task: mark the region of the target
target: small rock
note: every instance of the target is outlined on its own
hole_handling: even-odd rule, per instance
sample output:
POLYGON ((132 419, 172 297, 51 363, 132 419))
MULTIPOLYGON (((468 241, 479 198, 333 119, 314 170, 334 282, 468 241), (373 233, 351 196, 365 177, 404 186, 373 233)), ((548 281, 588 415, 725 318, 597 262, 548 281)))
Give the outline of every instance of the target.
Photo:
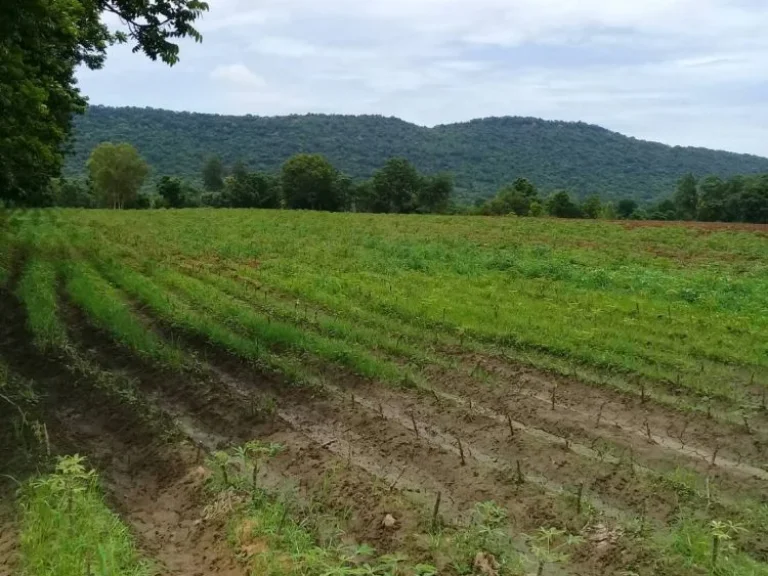
POLYGON ((392 529, 396 526, 397 522, 395 518, 390 514, 387 514, 384 518, 382 522, 383 527, 388 529, 392 529))
POLYGON ((473 565, 475 572, 487 576, 499 576, 498 569, 499 571, 499 564, 493 555, 485 552, 478 552, 475 557, 473 565))

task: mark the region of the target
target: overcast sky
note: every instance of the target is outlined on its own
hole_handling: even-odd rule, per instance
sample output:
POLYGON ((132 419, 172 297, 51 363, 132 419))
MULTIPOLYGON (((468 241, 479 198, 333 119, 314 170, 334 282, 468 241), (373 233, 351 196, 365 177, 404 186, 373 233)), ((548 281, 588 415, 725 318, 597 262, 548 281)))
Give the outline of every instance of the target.
POLYGON ((310 112, 393 115, 425 126, 489 116, 518 115, 595 123, 632 136, 673 144, 701 146, 768 155, 768 2, 764 0, 209 0, 211 9, 199 24, 204 44, 183 43, 180 63, 171 69, 121 47, 112 48, 104 71, 80 71, 81 88, 94 104, 126 105, 229 114, 275 115, 310 112))

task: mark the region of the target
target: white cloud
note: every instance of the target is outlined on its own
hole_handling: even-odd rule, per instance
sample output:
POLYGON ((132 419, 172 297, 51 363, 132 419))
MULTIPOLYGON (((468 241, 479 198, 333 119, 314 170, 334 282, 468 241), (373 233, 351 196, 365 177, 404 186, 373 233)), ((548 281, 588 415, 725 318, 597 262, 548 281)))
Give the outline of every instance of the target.
POLYGON ((366 0, 215 0, 200 26, 205 36, 203 45, 184 42, 181 63, 171 70, 115 48, 105 71, 82 74, 83 86, 94 102, 192 109, 228 113, 280 114, 296 112, 381 113, 428 125, 491 115, 528 115, 593 122, 633 135, 674 143, 691 144, 768 154, 768 37, 762 32, 768 24, 768 3, 753 0, 366 0))
POLYGON ((307 42, 289 37, 285 37, 265 36, 251 45, 253 51, 268 55, 291 58, 299 58, 309 56, 318 52, 318 48, 307 42))
POLYGON ((252 72, 248 67, 243 64, 231 64, 229 65, 217 66, 211 73, 211 78, 218 80, 222 80, 230 83, 237 88, 245 89, 250 88, 262 88, 267 84, 262 77, 252 72))

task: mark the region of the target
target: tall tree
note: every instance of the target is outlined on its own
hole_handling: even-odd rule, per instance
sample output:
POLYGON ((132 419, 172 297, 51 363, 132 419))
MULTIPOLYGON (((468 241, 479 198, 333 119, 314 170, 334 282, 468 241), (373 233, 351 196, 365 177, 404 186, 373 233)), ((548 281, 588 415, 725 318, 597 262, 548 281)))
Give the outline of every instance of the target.
POLYGON ((205 189, 210 192, 220 192, 224 187, 224 168, 221 159, 217 156, 211 156, 205 163, 202 172, 203 184, 205 189))
POLYGON ((531 199, 535 199, 538 195, 538 191, 533 183, 526 178, 517 178, 514 182, 512 187, 516 192, 525 197, 531 199))
POLYGON ((703 221, 723 221, 728 220, 726 210, 726 198, 728 187, 726 183, 720 178, 716 176, 708 176, 703 178, 699 185, 698 196, 698 204, 697 219, 703 221))
POLYGON ((567 191, 562 190, 554 193, 548 200, 546 204, 547 212, 552 216, 562 218, 580 218, 582 215, 581 211, 578 205, 574 203, 567 191))
POLYGON ((616 211, 619 218, 623 219, 627 219, 631 218, 634 213, 638 210, 638 203, 632 199, 626 198, 619 201, 616 207, 616 211))
POLYGON ((416 207, 418 195, 423 184, 422 178, 414 166, 407 160, 403 158, 392 158, 386 162, 385 166, 374 173, 372 180, 373 194, 373 211, 388 213, 406 213, 413 212, 416 207))
POLYGON ((225 206, 237 208, 280 208, 280 184, 277 178, 262 172, 254 172, 252 173, 238 174, 227 178, 225 188, 220 202, 225 206))
POLYGON ((602 204, 598 195, 591 195, 585 199, 581 206, 581 210, 585 218, 596 219, 600 217, 602 210, 602 204))
POLYGON ((118 144, 104 143, 95 148, 88 162, 88 168, 94 189, 103 206, 121 209, 135 200, 149 170, 147 164, 132 145, 125 143, 118 144))
POLYGON ((345 199, 339 196, 339 189, 336 185, 338 174, 336 170, 324 156, 317 154, 297 154, 284 163, 282 170, 282 185, 286 204, 289 208, 332 211, 338 211, 342 209, 345 203, 345 199))
POLYGON ((246 178, 249 172, 247 167, 245 163, 241 160, 237 160, 232 167, 231 175, 236 179, 242 180, 246 178))
POLYGON ((454 187, 453 177, 449 174, 444 173, 428 177, 423 179, 419 190, 417 194, 417 199, 418 209, 420 212, 435 213, 445 212, 448 208, 454 187))
POLYGON ((85 101, 76 85, 74 70, 79 64, 95 70, 103 66, 107 47, 116 42, 134 42, 134 52, 142 51, 153 60, 159 58, 171 65, 177 62, 179 49, 174 40, 188 36, 200 40, 200 35, 192 25, 209 6, 198 0, 36 0, 4 0, 0 5, 0 199, 17 204, 41 204, 50 179, 59 175, 65 148, 71 130, 72 114, 84 111, 85 101), (117 14, 127 27, 127 32, 111 32, 99 19, 103 12, 117 14))
POLYGON ((678 182, 674 197, 674 201, 680 217, 685 220, 693 220, 697 217, 698 205, 698 197, 697 182, 696 177, 690 173, 682 177, 678 182))
POLYGON ((768 223, 768 174, 765 174, 751 178, 746 182, 740 198, 741 217, 745 222, 756 223, 768 223))
POLYGON ((167 206, 171 208, 179 208, 183 207, 185 203, 183 182, 180 179, 175 177, 163 176, 157 185, 157 192, 164 200, 167 206))

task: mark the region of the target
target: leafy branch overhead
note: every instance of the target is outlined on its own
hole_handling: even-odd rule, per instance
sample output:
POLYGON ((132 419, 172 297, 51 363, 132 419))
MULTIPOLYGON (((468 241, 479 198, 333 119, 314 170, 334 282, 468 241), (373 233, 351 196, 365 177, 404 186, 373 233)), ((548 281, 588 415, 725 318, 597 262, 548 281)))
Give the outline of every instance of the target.
POLYGON ((77 65, 99 70, 105 63, 107 47, 115 43, 134 42, 133 52, 141 51, 152 60, 160 59, 171 66, 179 61, 178 39, 189 37, 199 42, 202 38, 193 23, 208 9, 207 3, 196 0, 5 0, 0 7, 0 142, 0 201, 17 204, 40 204, 51 179, 60 175, 72 127, 72 115, 84 112, 86 102, 77 85, 75 71, 77 65), (127 30, 111 31, 101 18, 104 13, 117 15, 127 30))
POLYGON ((179 47, 171 40, 188 37, 198 42, 202 41, 202 36, 193 25, 198 18, 209 9, 208 3, 197 0, 162 0, 158 1, 142 0, 98 0, 98 11, 112 13, 118 16, 128 29, 128 34, 118 32, 113 35, 114 39, 121 42, 131 40, 135 42, 133 53, 141 51, 153 61, 159 59, 172 66, 179 61, 179 47))

